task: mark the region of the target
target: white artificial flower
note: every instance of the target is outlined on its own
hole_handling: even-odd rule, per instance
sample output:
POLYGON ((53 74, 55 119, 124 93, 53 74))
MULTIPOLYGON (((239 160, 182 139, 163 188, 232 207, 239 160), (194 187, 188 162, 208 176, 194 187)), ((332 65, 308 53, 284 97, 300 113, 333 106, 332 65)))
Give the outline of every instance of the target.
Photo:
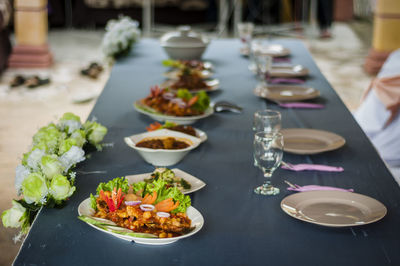
POLYGON ((42 157, 45 155, 45 151, 44 151, 40 149, 34 149, 29 155, 27 159, 27 166, 28 166, 34 171, 32 172, 36 172, 41 169, 39 169, 42 157))
POLYGON ((104 53, 108 56, 115 56, 121 53, 128 51, 133 43, 136 42, 140 35, 140 31, 138 28, 138 22, 131 19, 131 18, 124 16, 126 17, 120 17, 119 20, 111 20, 107 23, 106 28, 106 32, 103 38, 102 43, 102 49, 104 53))
POLYGON ((71 148, 60 157, 59 156, 59 161, 60 161, 64 168, 64 173, 68 172, 68 171, 72 165, 74 165, 80 162, 85 160, 85 156, 84 158, 85 153, 83 149, 76 146, 72 146, 71 148))
POLYGON ((21 164, 16 167, 15 185, 15 188, 19 196, 21 192, 21 188, 23 180, 27 177, 30 173, 29 169, 24 166, 21 164))
POLYGON ((65 121, 61 121, 60 124, 61 130, 68 128, 68 134, 70 134, 76 130, 80 129, 81 125, 82 124, 78 121, 72 120, 63 120, 65 121))

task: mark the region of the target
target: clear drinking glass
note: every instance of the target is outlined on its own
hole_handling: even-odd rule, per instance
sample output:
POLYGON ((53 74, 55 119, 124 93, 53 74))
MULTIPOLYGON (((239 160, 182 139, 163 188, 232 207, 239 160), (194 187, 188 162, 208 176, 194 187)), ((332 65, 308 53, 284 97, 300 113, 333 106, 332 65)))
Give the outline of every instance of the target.
POLYGON ((281 113, 277 111, 273 110, 266 109, 264 110, 260 110, 254 113, 253 126, 253 131, 257 132, 264 131, 262 132, 273 133, 277 133, 280 131, 281 127, 281 113))
POLYGON ((249 46, 250 51, 249 52, 249 64, 248 69, 252 72, 256 74, 257 74, 257 66, 255 60, 255 54, 259 52, 261 47, 261 43, 259 39, 252 39, 249 46))
POLYGON ((268 88, 268 84, 267 80, 268 80, 272 65, 272 57, 269 55, 261 53, 255 53, 255 61, 257 68, 257 72, 261 80, 261 83, 257 86, 263 88, 268 88))
POLYGON ((239 37, 243 45, 242 50, 246 50, 248 54, 250 49, 250 44, 253 34, 254 28, 254 24, 250 22, 242 22, 237 24, 239 37))
POLYGON ((257 132, 254 137, 253 150, 254 159, 258 166, 263 172, 265 178, 265 182, 260 186, 255 188, 254 191, 256 194, 267 195, 277 195, 281 191, 277 188, 271 185, 271 178, 273 173, 280 165, 282 160, 284 143, 283 141, 283 137, 281 133, 277 133, 257 132))

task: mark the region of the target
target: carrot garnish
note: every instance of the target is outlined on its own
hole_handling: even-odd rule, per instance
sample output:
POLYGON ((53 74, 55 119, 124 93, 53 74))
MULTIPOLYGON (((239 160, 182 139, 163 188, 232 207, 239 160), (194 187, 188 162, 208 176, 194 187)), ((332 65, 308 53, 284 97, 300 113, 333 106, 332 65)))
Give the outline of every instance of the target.
POLYGON ((156 201, 157 197, 157 192, 155 191, 153 191, 152 195, 148 194, 146 194, 142 201, 142 204, 152 204, 156 201))
POLYGON ((178 200, 175 204, 172 199, 173 198, 169 198, 167 199, 162 201, 156 204, 155 206, 157 210, 158 211, 165 212, 169 212, 175 209, 179 206, 179 202, 178 200))
POLYGON ((188 105, 189 107, 196 103, 199 98, 199 96, 197 95, 193 97, 189 100, 188 105))
POLYGON ((160 129, 162 126, 160 123, 156 122, 155 122, 151 124, 147 127, 146 126, 147 131, 152 131, 160 129))

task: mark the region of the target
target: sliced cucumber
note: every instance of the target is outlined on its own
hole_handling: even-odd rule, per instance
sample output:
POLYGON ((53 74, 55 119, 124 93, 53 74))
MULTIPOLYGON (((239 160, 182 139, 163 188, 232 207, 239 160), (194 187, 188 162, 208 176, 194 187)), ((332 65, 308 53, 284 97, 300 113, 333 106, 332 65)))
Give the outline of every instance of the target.
POLYGON ((116 226, 117 225, 113 222, 112 221, 100 218, 87 216, 86 215, 85 215, 78 216, 79 219, 87 223, 89 223, 95 225, 112 225, 116 226))
POLYGON ((158 238, 157 236, 152 234, 146 233, 142 233, 134 232, 128 229, 120 227, 115 226, 103 225, 96 225, 100 228, 107 231, 117 234, 134 237, 147 238, 158 238))

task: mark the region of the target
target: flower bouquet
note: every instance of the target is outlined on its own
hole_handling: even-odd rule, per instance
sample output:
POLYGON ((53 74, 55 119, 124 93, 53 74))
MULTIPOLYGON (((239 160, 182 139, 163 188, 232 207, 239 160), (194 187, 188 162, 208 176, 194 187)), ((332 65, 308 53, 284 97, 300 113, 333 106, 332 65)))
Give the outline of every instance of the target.
POLYGON ((102 43, 102 49, 104 53, 107 57, 117 58, 128 54, 133 44, 138 40, 140 35, 140 31, 138 28, 138 22, 126 16, 122 16, 117 20, 111 20, 107 22, 106 28, 106 32, 103 38, 102 43))
POLYGON ((52 123, 42 128, 34 135, 31 150, 23 155, 22 163, 16 167, 15 186, 17 192, 22 198, 18 200, 13 200, 11 208, 3 212, 1 216, 4 227, 22 228, 16 239, 27 233, 34 218, 41 207, 46 206, 53 207, 57 205, 59 206, 73 194, 75 190, 74 182, 76 173, 73 170, 74 166, 85 159, 85 153, 83 149, 85 145, 93 145, 100 151, 102 147, 102 141, 107 132, 107 128, 94 121, 88 121, 82 124, 79 117, 71 113, 65 113, 57 124, 52 123))

